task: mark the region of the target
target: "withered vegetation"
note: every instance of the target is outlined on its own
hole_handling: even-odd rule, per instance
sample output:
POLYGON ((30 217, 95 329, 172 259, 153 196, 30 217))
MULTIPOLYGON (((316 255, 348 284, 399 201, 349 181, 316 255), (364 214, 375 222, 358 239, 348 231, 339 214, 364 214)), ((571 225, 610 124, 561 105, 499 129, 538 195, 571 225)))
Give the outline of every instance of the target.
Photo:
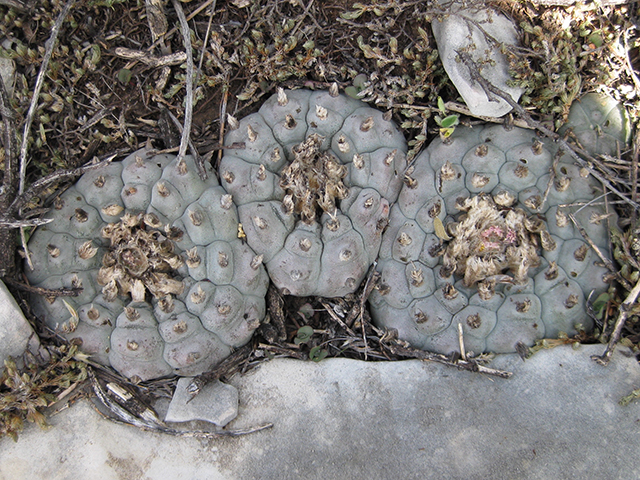
MULTIPOLYGON (((429 24, 450 12, 450 4, 418 0, 378 0, 355 3, 338 0, 212 0, 191 3, 111 0, 0 0, 0 56, 15 64, 15 76, 3 77, 0 99, 4 148, 0 152, 3 188, 0 192, 0 271, 20 300, 25 288, 16 256, 42 212, 67 185, 98 160, 111 161, 148 143, 170 153, 188 147, 203 160, 217 164, 229 114, 238 119, 254 111, 277 87, 325 89, 335 82, 342 90, 390 113, 406 134, 410 159, 443 130, 436 113, 456 113, 463 125, 482 121, 513 122, 549 135, 563 123, 572 100, 589 91, 608 92, 625 105, 636 124, 640 105, 638 4, 599 7, 597 2, 561 7, 535 6, 536 2, 486 1, 513 19, 519 28, 521 47, 504 50, 510 59, 514 82, 525 89, 519 109, 505 119, 474 119, 458 97, 441 64, 429 24)), ((269 316, 252 341, 213 371, 199 377, 192 386, 195 393, 206 382, 247 370, 265 360, 281 356, 317 360, 333 355, 370 360, 420 358, 505 376, 482 365, 482 359, 449 358, 416 350, 371 324, 365 301, 377 282, 373 270, 357 293, 340 299, 282 297, 274 288, 269 293, 269 316)), ((542 342, 531 350, 581 341, 611 341, 600 361, 606 363, 617 341, 640 351, 640 306, 636 300, 640 289, 640 220, 637 215, 639 142, 636 134, 632 146, 611 157, 585 159, 609 195, 603 197, 622 219, 611 235, 617 281, 608 293, 590 302, 599 329, 591 336, 542 342)), ((163 380, 135 386, 80 357, 55 334, 31 317, 38 334, 53 353, 51 363, 40 367, 31 361, 22 375, 9 363, 0 381, 0 434, 16 435, 23 419, 43 424, 42 412, 90 375, 95 396, 106 382, 117 382, 149 398, 170 394, 175 380, 163 380)), ((109 410, 122 421, 134 421, 115 412, 115 407, 109 410)), ((29 314, 28 301, 21 299, 22 308, 29 314)))

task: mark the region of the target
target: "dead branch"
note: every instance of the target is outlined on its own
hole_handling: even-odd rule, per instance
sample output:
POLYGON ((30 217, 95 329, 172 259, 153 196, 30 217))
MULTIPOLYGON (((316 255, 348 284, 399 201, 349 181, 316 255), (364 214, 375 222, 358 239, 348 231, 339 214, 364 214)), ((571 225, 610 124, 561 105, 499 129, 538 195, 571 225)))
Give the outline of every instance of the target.
POLYGON ((625 324, 630 311, 640 293, 640 280, 639 280, 619 308, 619 313, 610 339, 604 353, 600 356, 595 355, 590 358, 603 366, 607 366, 620 338, 622 330, 625 324))
POLYGON ((9 277, 8 277, 3 280, 13 287, 19 290, 48 297, 78 296, 83 291, 82 287, 78 288, 74 287, 66 287, 58 289, 49 289, 40 287, 36 287, 23 283, 17 281, 9 277))
POLYGON ((0 218, 0 228, 7 228, 14 229, 18 228, 39 226, 44 225, 50 223, 54 219, 39 219, 39 218, 24 220, 11 220, 0 218))
POLYGON ((158 57, 152 56, 147 51, 134 50, 123 47, 117 47, 114 52, 117 57, 129 60, 136 60, 150 67, 156 68, 157 67, 180 65, 187 60, 187 54, 184 52, 179 52, 158 57))
POLYGON ((64 170, 58 170, 36 181, 24 192, 16 197, 8 210, 8 215, 15 215, 29 202, 43 191, 52 185, 68 179, 80 176, 86 172, 91 170, 100 168, 108 164, 122 152, 117 152, 107 156, 103 160, 77 168, 64 170))
POLYGON ((474 361, 466 361, 462 360, 452 361, 444 355, 429 352, 409 347, 405 347, 395 344, 380 344, 393 354, 405 357, 418 359, 426 361, 431 361, 451 366, 463 370, 473 371, 503 378, 508 378, 512 376, 512 372, 505 371, 486 367, 474 361))
MULTIPOLYGON (((182 159, 186 153, 189 143, 192 123, 193 107, 194 99, 193 95, 194 67, 189 27, 182 7, 178 0, 173 0, 173 4, 179 20, 182 33, 184 46, 187 58, 186 67, 186 88, 184 128, 183 128, 178 156, 178 160, 182 159)), ((197 162, 200 177, 204 181, 207 177, 206 169, 201 162, 197 162)))
POLYGON ((628 290, 632 289, 631 288, 631 284, 623 277, 619 273, 610 259, 606 258, 600 249, 591 239, 588 235, 586 231, 577 221, 573 213, 569 213, 569 217, 583 238, 596 253, 601 260, 602 260, 609 271, 615 275, 617 280, 628 290))
POLYGON ((100 409, 95 408, 103 417, 116 423, 137 427, 146 430, 158 432, 174 436, 204 438, 214 438, 232 436, 238 436, 256 432, 270 428, 274 425, 270 423, 245 429, 231 430, 224 430, 212 432, 202 431, 181 431, 169 428, 160 420, 152 409, 141 402, 132 401, 127 394, 127 390, 116 384, 109 391, 111 395, 103 388, 91 367, 87 367, 88 376, 94 393, 100 404, 109 411, 109 415, 105 415, 100 409), (123 397, 117 393, 126 392, 123 397), (120 402, 130 407, 126 409, 120 402))
MULTIPOLYGON (((16 161, 16 140, 15 131, 14 114, 10 106, 8 94, 1 76, 0 77, 0 113, 3 123, 3 140, 5 153, 3 187, 0 193, 0 216, 4 216, 9 209, 9 207, 15 196, 18 186, 18 165, 16 161)), ((16 244, 15 237, 9 226, 0 226, 0 277, 5 277, 14 273, 15 269, 15 248, 16 244)))
MULTIPOLYGON (((206 172, 204 165, 204 160, 197 150, 191 139, 187 136, 187 140, 189 148, 190 153, 194 158, 199 171, 200 178, 204 179, 208 178, 206 172)), ((181 134, 181 138, 185 138, 184 130, 183 126, 171 111, 167 110, 166 111, 169 117, 172 121, 175 126, 181 134)), ((178 147, 178 155, 181 147, 178 147)))
POLYGON ((199 394, 202 388, 207 384, 233 374, 237 371, 239 366, 247 361, 253 351, 253 345, 250 343, 237 350, 223 361, 216 367, 212 370, 196 376, 186 389, 191 398, 189 401, 199 394))

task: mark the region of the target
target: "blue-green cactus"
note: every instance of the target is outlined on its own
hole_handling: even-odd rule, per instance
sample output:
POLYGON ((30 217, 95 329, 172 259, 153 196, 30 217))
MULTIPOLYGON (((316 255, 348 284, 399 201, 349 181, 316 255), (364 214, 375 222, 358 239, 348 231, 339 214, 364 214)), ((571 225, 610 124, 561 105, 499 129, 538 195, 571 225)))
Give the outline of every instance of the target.
POLYGON ((417 347, 444 353, 459 350, 458 325, 462 326, 464 343, 469 352, 513 352, 518 341, 530 346, 543 337, 556 337, 561 331, 573 336, 579 329, 589 330, 594 324, 586 312, 586 298, 592 290, 597 294, 608 288, 604 278, 606 270, 570 219, 571 213, 603 252, 607 252, 607 216, 601 206, 589 204, 597 194, 597 187, 587 174, 562 155, 554 166, 555 148, 539 140, 533 131, 515 128, 507 130, 501 126, 458 127, 447 143, 437 139, 418 157, 407 175, 407 181, 391 211, 389 227, 383 236, 378 266, 381 276, 379 288, 373 292, 370 301, 372 316, 379 326, 397 329, 399 337, 417 347))
POLYGON ((141 149, 123 160, 84 174, 77 183, 59 197, 47 217, 53 220, 33 235, 29 243, 34 269, 27 268, 27 276, 33 285, 46 288, 83 287, 78 297, 60 297, 50 301, 42 297, 34 298, 34 311, 42 316, 48 325, 68 339, 75 342, 96 361, 110 365, 126 376, 144 380, 173 374, 194 375, 208 370, 230 354, 233 349, 246 343, 265 314, 265 300, 268 278, 260 257, 237 237, 238 214, 230 197, 220 186, 210 168, 207 181, 201 181, 191 156, 179 161, 172 155, 155 155, 141 149))
POLYGON ((330 91, 281 90, 265 102, 258 112, 231 124, 236 128, 226 136, 225 145, 244 144, 244 149, 227 150, 220 164, 221 185, 234 197, 248 244, 262 256, 272 281, 286 293, 301 296, 312 295, 339 297, 355 291, 376 257, 391 203, 396 200, 406 163, 406 146, 404 138, 395 125, 387 116, 355 99, 339 94, 334 86, 330 91))
POLYGON ((619 151, 625 150, 630 142, 631 134, 631 122, 624 106, 610 96, 597 93, 588 93, 577 100, 571 105, 566 125, 561 128, 559 132, 563 135, 569 128, 582 147, 593 155, 606 155, 617 156, 619 151))

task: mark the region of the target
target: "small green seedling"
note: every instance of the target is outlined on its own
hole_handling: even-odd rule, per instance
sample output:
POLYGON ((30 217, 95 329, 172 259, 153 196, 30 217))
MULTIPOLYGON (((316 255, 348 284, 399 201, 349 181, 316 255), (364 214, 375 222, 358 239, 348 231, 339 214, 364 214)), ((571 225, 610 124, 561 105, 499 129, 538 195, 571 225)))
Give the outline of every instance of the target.
POLYGON ((610 299, 610 295, 605 292, 598 296, 594 302, 592 306, 594 313, 598 319, 602 319, 604 315, 605 309, 610 299))
POLYGON ((455 128, 459 123, 459 116, 455 114, 451 115, 444 116, 446 113, 446 108, 444 102, 441 97, 438 97, 438 108, 443 116, 437 115, 434 118, 439 127, 439 132, 440 136, 443 141, 452 135, 455 130, 455 128))
POLYGON ((318 362, 324 359, 328 355, 328 351, 326 349, 322 349, 321 346, 315 346, 310 350, 309 355, 310 360, 315 361, 313 362, 318 362))
POLYGON ((368 76, 365 74, 358 74, 353 80, 353 85, 345 87, 345 94, 355 99, 360 99, 359 94, 364 88, 364 83, 368 80, 368 76))
POLYGON ((132 78, 132 74, 131 70, 123 68, 124 69, 119 70, 117 76, 118 81, 123 84, 126 85, 130 82, 132 78))
POLYGON ((297 345, 303 344, 308 342, 312 336, 314 332, 313 328, 310 326, 303 326, 297 330, 297 335, 294 339, 294 343, 297 345))

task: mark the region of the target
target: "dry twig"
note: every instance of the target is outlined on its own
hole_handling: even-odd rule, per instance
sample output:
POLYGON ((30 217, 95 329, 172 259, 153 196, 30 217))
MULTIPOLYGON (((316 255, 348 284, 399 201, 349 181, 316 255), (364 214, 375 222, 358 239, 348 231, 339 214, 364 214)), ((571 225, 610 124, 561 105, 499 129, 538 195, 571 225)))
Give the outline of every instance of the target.
MULTIPOLYGON (((185 98, 184 127, 182 133, 178 158, 179 162, 183 158, 189 145, 192 122, 194 98, 193 94, 194 72, 194 66, 189 26, 180 2, 177 0, 173 0, 173 4, 179 20, 183 37, 183 41, 186 53, 186 77, 185 84, 186 92, 185 98)), ((197 163, 199 174, 203 181, 208 177, 204 165, 200 159, 197 163)))
POLYGON ((619 308, 619 313, 610 339, 604 353, 600 356, 595 355, 590 358, 603 366, 609 365, 608 364, 620 339, 621 333, 627 319, 629 312, 640 294, 640 280, 639 280, 619 308))
POLYGON ((630 199, 622 192, 612 185, 613 184, 592 166, 599 163, 595 158, 583 150, 571 145, 542 123, 536 120, 507 93, 492 84, 479 73, 479 68, 468 53, 462 52, 458 52, 461 59, 468 68, 472 79, 481 85, 490 100, 503 99, 511 106, 516 114, 525 120, 528 125, 544 134, 547 137, 555 141, 563 151, 564 151, 579 165, 587 169, 592 176, 602 183, 612 192, 635 209, 640 209, 640 204, 630 199))
POLYGON ((149 407, 137 401, 127 390, 112 382, 107 387, 112 386, 105 391, 91 367, 87 367, 90 382, 97 399, 109 411, 110 415, 105 415, 100 409, 96 408, 99 413, 109 420, 118 423, 137 427, 146 430, 154 431, 174 436, 204 438, 213 438, 245 435, 270 428, 274 425, 270 423, 245 429, 213 431, 181 431, 169 428, 158 418, 156 413, 149 407))

